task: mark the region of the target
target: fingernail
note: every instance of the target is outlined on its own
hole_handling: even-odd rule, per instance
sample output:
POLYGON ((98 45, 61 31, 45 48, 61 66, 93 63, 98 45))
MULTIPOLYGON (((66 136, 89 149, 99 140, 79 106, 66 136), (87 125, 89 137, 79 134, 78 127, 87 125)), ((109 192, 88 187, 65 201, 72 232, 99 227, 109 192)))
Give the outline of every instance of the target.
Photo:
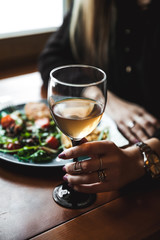
POLYGON ((67 175, 64 175, 63 178, 64 181, 67 182, 68 182, 68 180, 67 175))
POLYGON ((64 165, 62 169, 65 173, 66 171, 66 167, 64 165))
POLYGON ((59 154, 58 157, 61 158, 66 158, 65 152, 64 154, 63 152, 59 154))

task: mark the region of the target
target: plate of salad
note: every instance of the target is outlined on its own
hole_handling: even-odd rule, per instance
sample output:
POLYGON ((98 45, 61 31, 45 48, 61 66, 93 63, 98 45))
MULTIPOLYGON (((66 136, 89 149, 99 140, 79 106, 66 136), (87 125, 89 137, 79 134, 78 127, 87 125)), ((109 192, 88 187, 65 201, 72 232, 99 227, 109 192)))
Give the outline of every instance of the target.
POLYGON ((32 102, 25 104, 21 104, 5 108, 0 111, 0 159, 10 162, 18 164, 31 166, 42 167, 57 167, 62 166, 67 162, 63 160, 58 158, 58 154, 63 150, 63 146, 61 143, 61 133, 58 129, 50 114, 49 109, 47 105, 47 101, 40 102, 32 102))
MULTIPOLYGON (((0 110, 0 159, 17 164, 38 167, 57 167, 64 166, 68 162, 72 162, 74 159, 67 160, 63 160, 58 158, 58 154, 64 149, 71 147, 71 143, 70 139, 60 132, 50 114, 49 108, 46 100, 38 102, 32 102, 11 106, 0 110)), ((120 147, 124 146, 128 144, 128 140, 119 132, 116 125, 113 121, 108 115, 104 114, 100 123, 97 128, 86 137, 88 141, 96 141, 103 140, 107 139, 112 141, 120 147)))

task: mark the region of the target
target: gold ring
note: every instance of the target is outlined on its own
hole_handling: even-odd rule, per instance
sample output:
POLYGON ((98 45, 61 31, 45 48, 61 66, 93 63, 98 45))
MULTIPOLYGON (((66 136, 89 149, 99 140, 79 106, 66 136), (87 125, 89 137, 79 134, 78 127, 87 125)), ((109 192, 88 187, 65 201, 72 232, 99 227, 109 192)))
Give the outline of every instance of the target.
POLYGON ((104 170, 103 168, 103 170, 99 170, 97 171, 99 180, 101 182, 105 182, 107 174, 106 176, 106 174, 104 170))

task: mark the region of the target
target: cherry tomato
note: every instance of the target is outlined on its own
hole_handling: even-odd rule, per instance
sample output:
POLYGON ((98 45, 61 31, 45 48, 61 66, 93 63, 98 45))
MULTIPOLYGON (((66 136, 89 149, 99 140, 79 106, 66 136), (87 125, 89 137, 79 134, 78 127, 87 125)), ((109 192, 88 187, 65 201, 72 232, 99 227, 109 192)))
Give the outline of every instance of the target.
POLYGON ((9 143, 7 146, 8 151, 9 150, 13 150, 21 148, 20 144, 16 143, 9 143))
POLYGON ((7 116, 2 117, 1 122, 2 127, 5 128, 9 127, 10 125, 15 123, 15 120, 13 118, 12 119, 10 115, 5 115, 7 116))
POLYGON ((48 146, 51 148, 56 149, 57 149, 59 145, 59 141, 53 136, 48 136, 50 137, 47 137, 46 141, 48 146))
POLYGON ((35 124, 41 128, 48 128, 50 126, 50 122, 49 118, 43 118, 41 119, 37 119, 35 122, 35 124))

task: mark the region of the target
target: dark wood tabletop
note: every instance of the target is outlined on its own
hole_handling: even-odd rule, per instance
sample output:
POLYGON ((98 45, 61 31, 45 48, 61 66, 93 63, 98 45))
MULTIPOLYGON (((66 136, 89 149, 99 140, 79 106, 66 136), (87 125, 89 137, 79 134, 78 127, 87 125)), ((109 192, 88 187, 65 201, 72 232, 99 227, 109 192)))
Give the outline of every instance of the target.
MULTIPOLYGON (((145 177, 129 185, 117 192, 111 192, 99 193, 94 204, 87 208, 76 210, 67 209, 60 206, 55 203, 52 197, 52 192, 55 186, 61 183, 63 174, 62 167, 53 167, 49 168, 41 167, 25 166, 0 159, 0 240, 11 240, 34 239, 38 240, 43 239, 47 240, 51 239, 56 240, 84 240, 129 239, 160 239, 160 183, 145 177)), ((4 107, 12 103, 23 103, 27 101, 37 101, 42 98, 46 98, 46 92, 43 88, 41 79, 39 73, 33 73, 0 81, 0 107, 4 107)))

